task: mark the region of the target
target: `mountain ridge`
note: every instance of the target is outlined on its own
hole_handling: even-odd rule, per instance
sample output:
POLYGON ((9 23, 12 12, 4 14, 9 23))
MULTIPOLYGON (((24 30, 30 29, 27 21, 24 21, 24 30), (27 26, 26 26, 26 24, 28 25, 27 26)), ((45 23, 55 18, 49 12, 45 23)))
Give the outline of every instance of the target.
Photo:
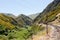
POLYGON ((17 21, 21 21, 19 22, 22 23, 24 25, 32 25, 31 22, 32 24, 32 19, 29 17, 25 15, 22 14, 20 15, 16 18, 17 21))

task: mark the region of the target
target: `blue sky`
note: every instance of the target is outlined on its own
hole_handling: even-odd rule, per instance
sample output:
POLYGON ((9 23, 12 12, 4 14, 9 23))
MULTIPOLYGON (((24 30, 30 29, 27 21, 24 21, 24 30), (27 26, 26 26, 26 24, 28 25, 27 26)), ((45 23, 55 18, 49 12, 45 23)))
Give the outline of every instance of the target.
POLYGON ((54 0, 0 0, 0 13, 10 13, 16 15, 16 16, 20 14, 30 15, 31 14, 39 13, 43 11, 49 3, 53 1, 54 0))

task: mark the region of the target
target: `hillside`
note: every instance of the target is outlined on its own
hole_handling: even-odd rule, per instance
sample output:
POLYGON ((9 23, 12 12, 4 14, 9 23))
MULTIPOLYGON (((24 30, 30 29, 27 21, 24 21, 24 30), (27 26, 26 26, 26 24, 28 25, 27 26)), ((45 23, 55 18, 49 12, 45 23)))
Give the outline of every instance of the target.
POLYGON ((22 14, 20 15, 16 18, 17 21, 23 25, 31 25, 32 23, 32 19, 27 16, 26 16, 22 14))
POLYGON ((0 25, 6 26, 9 30, 10 27, 15 28, 13 27, 18 26, 18 22, 13 18, 0 13, 0 25))
POLYGON ((60 40, 60 0, 55 0, 49 4, 48 6, 43 10, 43 12, 42 12, 34 20, 33 22, 34 22, 34 24, 41 25, 44 26, 47 29, 45 30, 46 35, 42 35, 43 36, 39 35, 40 33, 37 34, 37 35, 34 35, 33 40, 60 40), (50 32, 48 28, 50 28, 50 32), (51 28, 50 27, 51 27, 51 28))
POLYGON ((38 15, 34 20, 34 23, 42 23, 40 22, 44 23, 47 23, 52 21, 56 19, 56 16, 59 12, 60 14, 60 0, 55 0, 47 6, 43 11, 43 12, 38 15))
POLYGON ((31 33, 31 28, 29 26, 27 28, 25 28, 27 25, 30 25, 30 24, 26 24, 26 25, 24 23, 25 23, 25 21, 27 21, 26 23, 28 22, 29 23, 31 22, 29 20, 31 20, 29 17, 26 18, 26 16, 22 15, 19 18, 21 17, 22 19, 21 21, 16 21, 17 20, 11 17, 4 14, 3 13, 0 13, 0 40, 24 40, 30 37, 29 36, 31 36, 32 33, 31 33), (24 23, 22 24, 22 22, 21 21, 23 21, 24 23), (24 20, 23 17, 25 17, 24 20), (20 24, 21 23, 21 24, 20 24), (25 26, 24 26, 25 25, 25 26))
POLYGON ((0 14, 0 40, 27 40, 28 38, 32 38, 32 35, 35 34, 41 30, 44 30, 44 27, 39 26, 35 25, 32 25, 32 19, 27 16, 23 15, 24 14, 19 15, 16 19, 1 13, 0 14))
POLYGON ((23 27, 25 25, 31 25, 32 21, 32 19, 27 16, 26 16, 22 14, 17 17, 11 14, 0 13, 0 17, 1 15, 0 19, 1 19, 7 23, 8 22, 13 25, 16 26, 23 27))

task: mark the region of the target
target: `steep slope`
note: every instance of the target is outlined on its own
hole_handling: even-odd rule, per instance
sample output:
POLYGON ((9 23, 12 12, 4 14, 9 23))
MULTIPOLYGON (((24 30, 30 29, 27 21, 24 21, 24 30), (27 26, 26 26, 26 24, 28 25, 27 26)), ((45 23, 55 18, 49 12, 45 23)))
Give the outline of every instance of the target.
POLYGON ((47 23, 52 21, 56 19, 57 17, 56 16, 59 12, 60 14, 60 0, 55 0, 47 6, 43 11, 44 12, 40 13, 34 20, 34 23, 42 23, 40 22, 44 23, 47 23))
POLYGON ((13 18, 5 15, 1 13, 0 14, 0 25, 4 26, 8 29, 10 29, 14 28, 19 25, 17 21, 13 18))
POLYGON ((22 14, 20 15, 15 19, 22 25, 31 25, 32 21, 32 19, 27 16, 26 16, 22 14))
POLYGON ((38 37, 38 36, 33 39, 36 40, 34 39, 38 40, 35 38, 38 38, 40 40, 60 40, 60 0, 55 0, 47 6, 43 11, 43 12, 38 15, 34 20, 34 23, 39 25, 40 24, 43 26, 43 24, 45 24, 46 26, 46 36, 41 37, 43 36, 38 37), (48 31, 48 28, 51 27, 50 31, 48 31), (42 25, 41 23, 42 23, 43 23, 42 25), (50 32, 50 33, 49 34, 49 32, 50 32), (41 38, 43 39, 40 39, 41 38))

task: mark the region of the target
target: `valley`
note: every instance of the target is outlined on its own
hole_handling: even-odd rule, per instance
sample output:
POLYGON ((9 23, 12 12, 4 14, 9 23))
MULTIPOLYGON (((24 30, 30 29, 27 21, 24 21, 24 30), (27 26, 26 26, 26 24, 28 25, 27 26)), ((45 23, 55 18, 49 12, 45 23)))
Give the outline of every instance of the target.
POLYGON ((60 40, 60 0, 55 0, 51 2, 42 12, 34 14, 27 16, 23 14, 21 14, 17 16, 16 16, 12 14, 11 14, 7 13, 9 14, 4 13, 0 13, 0 40, 60 40))

